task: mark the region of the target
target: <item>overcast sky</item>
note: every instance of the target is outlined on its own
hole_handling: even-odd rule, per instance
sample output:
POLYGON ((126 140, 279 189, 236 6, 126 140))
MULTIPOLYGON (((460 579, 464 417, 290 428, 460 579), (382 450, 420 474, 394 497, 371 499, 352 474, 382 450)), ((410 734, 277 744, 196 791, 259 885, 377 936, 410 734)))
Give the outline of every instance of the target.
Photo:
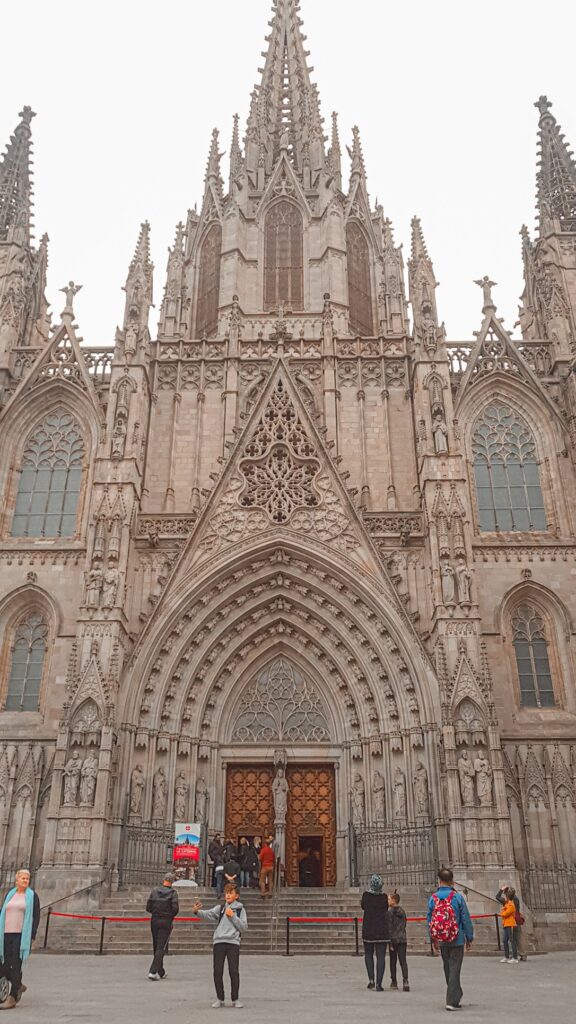
MULTIPOLYGON (((151 220, 156 304, 150 325, 154 334, 163 290, 167 251, 177 222, 197 200, 200 206, 211 128, 220 128, 222 148, 228 150, 234 112, 245 122, 271 9, 270 0, 99 0, 98 4, 65 0, 29 0, 3 5, 0 56, 0 147, 2 151, 25 103, 38 112, 34 122, 35 235, 50 234, 49 295, 55 315, 64 304, 58 290, 71 276, 84 287, 75 304, 82 337, 91 345, 110 345, 123 310, 122 287, 142 219, 151 220)), ((327 127, 332 109, 339 111, 342 144, 349 140, 354 123, 360 126, 372 200, 379 198, 408 257, 411 216, 419 214, 439 281, 439 309, 451 340, 469 339, 481 320, 481 292, 471 281, 487 273, 500 284, 494 294, 508 329, 514 324, 523 280, 519 232, 522 222, 534 227, 537 119, 534 101, 545 92, 568 139, 576 147, 576 82, 570 46, 576 36, 576 4, 563 0, 487 0, 477 5, 465 0, 414 0, 400 5, 389 0, 302 0, 302 16, 327 127)))

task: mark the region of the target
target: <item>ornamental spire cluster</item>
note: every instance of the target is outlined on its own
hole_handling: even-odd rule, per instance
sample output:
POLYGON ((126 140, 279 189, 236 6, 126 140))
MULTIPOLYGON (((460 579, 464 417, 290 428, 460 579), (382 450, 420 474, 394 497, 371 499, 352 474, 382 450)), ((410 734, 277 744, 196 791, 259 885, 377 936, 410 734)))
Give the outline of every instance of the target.
POLYGON ((540 113, 539 126, 539 166, 537 178, 537 203, 541 234, 545 234, 549 228, 554 229, 554 221, 558 224, 561 231, 576 231, 576 165, 573 154, 569 148, 561 129, 551 111, 552 105, 546 96, 541 96, 535 104, 540 113))
POLYGON ((31 131, 31 121, 35 115, 30 106, 25 106, 20 114, 20 121, 9 141, 6 151, 0 159, 0 241, 16 241, 29 245, 31 241, 33 199, 31 163, 32 152, 31 131))

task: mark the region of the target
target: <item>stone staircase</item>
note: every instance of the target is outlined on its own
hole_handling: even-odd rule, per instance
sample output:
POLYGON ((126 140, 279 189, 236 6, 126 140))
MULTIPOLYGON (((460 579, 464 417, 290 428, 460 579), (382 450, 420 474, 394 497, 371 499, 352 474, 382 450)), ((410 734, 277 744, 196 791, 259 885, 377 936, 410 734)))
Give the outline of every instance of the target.
MULTIPOLYGON (((284 954, 286 947, 286 917, 361 917, 360 892, 340 889, 287 889, 280 890, 272 899, 263 900, 257 891, 243 890, 241 897, 248 916, 249 928, 242 940, 242 954, 284 954)), ((106 920, 103 949, 105 954, 148 954, 151 948, 150 931, 144 909, 149 890, 131 889, 117 892, 102 900, 99 909, 75 911, 121 920, 106 920), (132 917, 145 917, 146 923, 131 922, 132 917)), ((295 955, 316 954, 355 955, 355 927, 353 922, 323 924, 290 922, 290 953, 295 955)), ((101 922, 51 916, 47 951, 92 954, 100 949, 101 922)), ((173 955, 209 954, 212 946, 212 925, 201 922, 177 922, 170 942, 170 951, 173 955)), ((206 909, 218 903, 212 889, 194 889, 178 888, 181 917, 193 917, 193 901, 198 897, 206 909)), ((495 954, 497 948, 494 919, 476 921, 475 952, 495 954)), ((412 953, 424 954, 430 952, 426 925, 422 921, 408 924, 409 949, 412 953)), ((409 917, 422 917, 427 905, 427 894, 419 891, 407 892, 403 896, 403 905, 409 917)), ((43 943, 42 925, 38 945, 43 943)), ((360 951, 361 946, 361 924, 359 924, 360 951)))

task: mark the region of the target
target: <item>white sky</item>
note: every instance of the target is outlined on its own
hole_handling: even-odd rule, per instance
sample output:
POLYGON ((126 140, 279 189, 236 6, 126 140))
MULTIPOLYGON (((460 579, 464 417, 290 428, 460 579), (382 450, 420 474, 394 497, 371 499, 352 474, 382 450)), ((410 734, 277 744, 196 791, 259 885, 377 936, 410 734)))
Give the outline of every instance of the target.
MULTIPOLYGON (((172 242, 175 224, 201 198, 211 127, 221 130, 221 149, 228 150, 233 114, 238 111, 245 125, 251 88, 256 81, 271 7, 270 0, 101 0, 96 4, 81 0, 29 0, 3 5, 0 53, 0 150, 4 148, 23 104, 31 104, 38 115, 33 122, 36 237, 47 231, 50 237, 49 294, 55 315, 63 306, 58 290, 71 277, 84 286, 75 303, 81 334, 90 345, 110 345, 123 311, 122 287, 142 219, 151 220, 157 309, 150 320, 154 335, 164 283, 167 246, 172 242)), ((561 0, 485 0, 480 5, 464 0, 411 0, 400 5, 389 0, 302 0, 302 16, 328 130, 331 110, 338 110, 343 147, 357 122, 361 130, 372 202, 379 197, 408 258, 411 215, 419 214, 439 281, 439 309, 451 340, 469 339, 481 320, 481 293, 471 281, 487 273, 500 284, 494 294, 508 330, 516 319, 522 276, 519 230, 523 222, 534 227, 537 118, 533 102, 545 92, 568 139, 576 146, 576 81, 570 53, 576 33, 576 4, 561 0)))

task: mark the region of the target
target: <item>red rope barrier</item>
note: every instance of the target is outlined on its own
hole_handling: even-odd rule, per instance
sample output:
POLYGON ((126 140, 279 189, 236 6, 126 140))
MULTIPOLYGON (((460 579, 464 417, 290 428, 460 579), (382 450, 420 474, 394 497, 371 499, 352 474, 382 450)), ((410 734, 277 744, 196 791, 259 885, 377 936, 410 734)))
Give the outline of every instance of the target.
MULTIPOLYGON (((289 916, 290 922, 301 923, 352 923, 357 919, 353 917, 295 917, 289 916)), ((51 911, 51 916, 83 920, 102 921, 105 915, 98 916, 67 913, 51 911)), ((150 923, 150 917, 129 917, 105 916, 106 921, 118 923, 150 923)), ((197 922, 202 920, 198 917, 178 917, 174 919, 174 923, 189 922, 197 922)), ((495 914, 473 914, 472 919, 494 918, 495 914)), ((407 922, 425 922, 427 917, 409 917, 407 922)), ((357 918, 358 922, 362 924, 363 918, 357 918)))

